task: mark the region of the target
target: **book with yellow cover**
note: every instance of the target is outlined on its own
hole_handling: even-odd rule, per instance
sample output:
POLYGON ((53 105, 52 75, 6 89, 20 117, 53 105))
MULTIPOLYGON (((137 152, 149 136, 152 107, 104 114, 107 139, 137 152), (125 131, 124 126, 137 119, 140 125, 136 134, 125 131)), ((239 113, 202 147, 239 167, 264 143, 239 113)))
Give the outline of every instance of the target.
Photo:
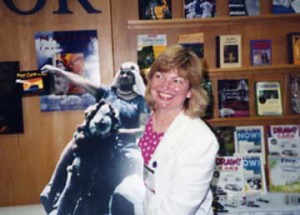
POLYGON ((292 32, 287 35, 288 43, 288 55, 289 63, 292 64, 300 64, 300 32, 292 32))

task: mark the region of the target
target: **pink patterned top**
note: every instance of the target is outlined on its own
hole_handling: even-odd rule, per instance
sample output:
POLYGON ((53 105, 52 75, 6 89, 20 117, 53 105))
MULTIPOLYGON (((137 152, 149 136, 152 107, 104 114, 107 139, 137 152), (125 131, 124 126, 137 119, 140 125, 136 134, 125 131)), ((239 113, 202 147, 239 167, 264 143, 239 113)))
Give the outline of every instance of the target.
POLYGON ((144 159, 144 162, 147 166, 153 154, 158 145, 164 134, 162 131, 161 133, 153 131, 153 119, 152 115, 151 115, 146 125, 144 134, 143 135, 140 139, 139 141, 139 145, 141 149, 142 155, 144 159))

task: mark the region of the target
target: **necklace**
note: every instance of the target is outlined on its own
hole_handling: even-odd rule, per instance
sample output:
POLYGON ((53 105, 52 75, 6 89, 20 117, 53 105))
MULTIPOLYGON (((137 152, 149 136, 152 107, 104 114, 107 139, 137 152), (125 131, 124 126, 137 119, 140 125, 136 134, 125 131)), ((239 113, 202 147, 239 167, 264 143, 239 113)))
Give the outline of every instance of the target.
POLYGON ((117 91, 117 95, 121 98, 125 100, 130 100, 136 97, 137 94, 132 90, 130 91, 122 91, 122 90, 118 88, 117 91))

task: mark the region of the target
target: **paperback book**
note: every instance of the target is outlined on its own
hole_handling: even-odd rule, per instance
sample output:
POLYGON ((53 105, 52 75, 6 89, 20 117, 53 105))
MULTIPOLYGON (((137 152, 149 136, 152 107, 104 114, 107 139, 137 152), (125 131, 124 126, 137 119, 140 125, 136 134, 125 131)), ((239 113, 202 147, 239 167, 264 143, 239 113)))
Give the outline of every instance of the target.
POLYGON ((216 126, 212 128, 218 140, 219 144, 219 148, 218 155, 221 156, 232 156, 236 153, 235 148, 234 137, 235 127, 233 126, 216 126))
POLYGON ((196 18, 206 18, 215 17, 216 11, 216 0, 200 0, 202 1, 196 0, 184 0, 184 10, 185 18, 191 19, 196 18))
POLYGON ((297 74, 291 75, 293 74, 289 75, 289 79, 290 93, 290 98, 292 110, 294 111, 294 113, 300 114, 300 75, 295 75, 297 74))
POLYGON ((166 48, 167 46, 167 41, 166 34, 140 34, 138 35, 137 36, 137 54, 138 64, 140 68, 141 73, 144 79, 145 80, 146 80, 145 75, 146 77, 147 72, 154 61, 166 48))
POLYGON ((300 125, 296 124, 291 124, 293 125, 271 125, 267 126, 268 136, 267 140, 268 144, 268 153, 269 155, 273 155, 285 157, 295 157, 300 156, 300 125))
POLYGON ((178 43, 185 47, 186 48, 195 52, 199 58, 203 58, 204 56, 204 34, 202 33, 194 33, 190 34, 179 34, 178 39, 178 43))
POLYGON ((266 181, 264 169, 264 160, 261 155, 242 155, 243 165, 243 171, 244 181, 245 193, 248 194, 265 194, 267 191, 266 181))
POLYGON ((270 178, 269 185, 270 183, 269 188, 270 192, 294 193, 299 193, 300 191, 300 157, 288 157, 268 156, 269 178, 270 178))
POLYGON ((272 45, 271 40, 250 40, 250 48, 251 64, 254 66, 271 65, 272 55, 272 45))
POLYGON ((258 0, 230 0, 228 1, 229 11, 229 15, 232 16, 251 16, 260 15, 260 1, 258 0))
POLYGON ((242 65, 242 58, 241 56, 242 52, 241 39, 241 35, 220 35, 216 36, 216 67, 221 68, 226 68, 241 67, 242 65))
POLYGON ((283 112, 282 102, 281 91, 281 87, 280 82, 276 81, 258 81, 260 82, 256 82, 255 88, 256 96, 257 114, 261 116, 272 115, 281 115, 283 112))
POLYGON ((288 59, 290 64, 300 64, 300 32, 292 32, 287 34, 287 38, 288 54, 288 59))
POLYGON ((204 118, 207 119, 212 118, 213 116, 214 98, 213 100, 212 85, 211 80, 208 75, 204 75, 202 81, 201 86, 202 84, 203 89, 207 92, 208 100, 208 105, 207 105, 204 118))
POLYGON ((240 117, 249 116, 249 91, 248 80, 246 79, 227 79, 221 80, 222 79, 218 80, 218 104, 219 116, 222 117, 240 117))
POLYGON ((236 126, 235 133, 234 132, 235 141, 235 145, 236 153, 243 154, 256 154, 260 155, 264 158, 265 151, 264 132, 264 127, 262 126, 236 126))
POLYGON ((272 0, 272 13, 275 14, 283 14, 296 13, 300 13, 300 0, 272 0))
POLYGON ((241 157, 231 156, 225 156, 223 157, 217 157, 215 161, 216 161, 215 170, 212 181, 212 189, 215 195, 222 196, 230 197, 243 196, 245 195, 245 190, 243 173, 244 169, 243 165, 243 161, 241 157))
POLYGON ((171 19, 172 17, 172 0, 139 0, 138 4, 139 8, 139 19, 142 20, 152 20, 171 19))

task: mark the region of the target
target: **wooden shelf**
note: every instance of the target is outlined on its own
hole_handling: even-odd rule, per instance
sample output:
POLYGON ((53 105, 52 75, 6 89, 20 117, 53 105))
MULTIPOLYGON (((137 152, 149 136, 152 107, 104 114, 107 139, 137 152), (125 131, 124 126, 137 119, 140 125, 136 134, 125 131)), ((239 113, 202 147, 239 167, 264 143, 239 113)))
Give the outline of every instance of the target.
POLYGON ((128 20, 128 29, 130 30, 157 29, 155 30, 162 29, 187 28, 191 28, 210 27, 214 26, 214 27, 226 25, 227 26, 241 24, 246 24, 250 23, 252 25, 257 23, 258 24, 264 22, 281 22, 279 23, 285 22, 289 23, 294 22, 300 22, 300 14, 278 14, 276 15, 272 14, 267 15, 252 16, 230 17, 220 17, 197 19, 187 19, 183 18, 160 20, 128 20))
POLYGON ((300 114, 293 114, 295 115, 290 115, 270 116, 259 116, 239 117, 235 117, 217 118, 207 119, 206 121, 212 126, 232 126, 253 125, 264 125, 285 124, 295 124, 299 123, 300 119, 300 114))
POLYGON ((217 76, 229 73, 232 75, 241 75, 246 74, 250 75, 255 74, 263 74, 272 72, 272 74, 280 74, 295 73, 299 73, 300 75, 300 65, 288 64, 284 65, 280 65, 260 66, 245 67, 237 68, 214 68, 208 69, 208 73, 212 76, 217 76))

